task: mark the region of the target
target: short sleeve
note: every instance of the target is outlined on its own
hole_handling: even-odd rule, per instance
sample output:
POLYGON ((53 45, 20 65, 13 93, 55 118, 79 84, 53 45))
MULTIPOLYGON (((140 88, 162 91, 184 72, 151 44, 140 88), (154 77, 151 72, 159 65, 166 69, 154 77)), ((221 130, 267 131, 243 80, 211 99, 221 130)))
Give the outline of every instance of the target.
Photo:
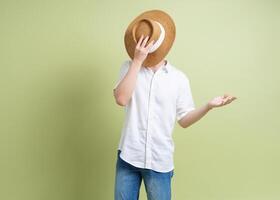
POLYGON ((130 64, 130 60, 127 60, 123 62, 120 68, 118 78, 113 89, 115 89, 124 77, 128 71, 130 64))
POLYGON ((177 95, 176 106, 176 115, 177 121, 178 121, 186 115, 186 114, 195 109, 195 105, 193 99, 192 93, 189 80, 187 76, 184 73, 179 86, 179 94, 177 95))

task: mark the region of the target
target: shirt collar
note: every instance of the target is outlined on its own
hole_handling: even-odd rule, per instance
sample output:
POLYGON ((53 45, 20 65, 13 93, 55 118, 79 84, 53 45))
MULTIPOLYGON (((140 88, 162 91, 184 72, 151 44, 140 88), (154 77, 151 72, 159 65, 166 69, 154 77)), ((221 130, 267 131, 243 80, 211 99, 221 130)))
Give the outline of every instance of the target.
MULTIPOLYGON (((166 64, 162 66, 160 66, 158 70, 162 70, 167 73, 170 72, 171 68, 170 62, 167 60, 166 59, 166 64)), ((149 70, 152 70, 148 68, 146 68, 149 70)))
MULTIPOLYGON (((162 66, 160 66, 158 70, 162 70, 166 73, 170 72, 171 69, 172 71, 172 67, 169 61, 167 60, 166 59, 166 64, 162 66)), ((152 71, 149 67, 145 67, 146 70, 152 71)))
POLYGON ((166 60, 166 65, 165 65, 161 68, 167 72, 167 73, 171 70, 171 66, 168 60, 166 60))
POLYGON ((170 72, 171 68, 171 65, 169 61, 167 60, 166 59, 166 64, 160 67, 159 70, 162 70, 167 73, 170 72))

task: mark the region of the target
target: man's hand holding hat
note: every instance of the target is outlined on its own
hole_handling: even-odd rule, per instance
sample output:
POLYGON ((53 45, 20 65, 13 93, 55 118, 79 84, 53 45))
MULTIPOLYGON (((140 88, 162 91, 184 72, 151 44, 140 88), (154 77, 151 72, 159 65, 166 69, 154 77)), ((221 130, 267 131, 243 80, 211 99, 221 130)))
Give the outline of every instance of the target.
POLYGON ((151 41, 148 45, 147 42, 149 38, 149 36, 143 37, 145 36, 141 35, 140 39, 139 39, 135 48, 134 54, 134 58, 133 58, 136 62, 140 62, 142 64, 146 58, 149 52, 149 50, 152 46, 154 43, 154 41, 151 41))

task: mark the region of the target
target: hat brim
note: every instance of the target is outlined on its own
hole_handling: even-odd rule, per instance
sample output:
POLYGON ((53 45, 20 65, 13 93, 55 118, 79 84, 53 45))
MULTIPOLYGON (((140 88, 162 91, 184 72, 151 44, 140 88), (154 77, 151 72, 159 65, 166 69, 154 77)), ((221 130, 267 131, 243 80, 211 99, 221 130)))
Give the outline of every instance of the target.
POLYGON ((131 59, 133 59, 136 45, 137 45, 133 38, 132 31, 133 25, 140 20, 146 18, 154 20, 158 22, 164 27, 165 31, 165 36, 164 40, 160 46, 157 50, 151 53, 149 53, 143 63, 143 65, 147 67, 151 67, 157 64, 163 59, 164 59, 170 50, 172 46, 175 39, 176 33, 176 29, 175 24, 171 17, 166 13, 160 10, 152 10, 144 12, 138 16, 130 23, 125 32, 124 39, 125 47, 128 54, 131 59))

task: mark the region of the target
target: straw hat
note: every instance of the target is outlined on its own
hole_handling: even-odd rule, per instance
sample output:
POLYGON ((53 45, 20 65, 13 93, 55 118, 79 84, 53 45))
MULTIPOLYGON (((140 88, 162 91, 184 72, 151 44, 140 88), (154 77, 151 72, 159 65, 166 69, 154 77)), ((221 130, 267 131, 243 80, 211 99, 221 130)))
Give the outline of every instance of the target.
POLYGON ((136 45, 142 34, 144 35, 144 39, 149 34, 149 39, 146 44, 147 45, 153 40, 155 41, 149 52, 146 58, 143 63, 144 66, 149 67, 153 66, 159 63, 168 53, 172 46, 175 39, 176 34, 176 30, 175 23, 169 15, 163 11, 159 10, 150 10, 145 12, 144 12, 139 15, 130 23, 125 32, 124 41, 126 50, 131 59, 133 59, 136 45))

